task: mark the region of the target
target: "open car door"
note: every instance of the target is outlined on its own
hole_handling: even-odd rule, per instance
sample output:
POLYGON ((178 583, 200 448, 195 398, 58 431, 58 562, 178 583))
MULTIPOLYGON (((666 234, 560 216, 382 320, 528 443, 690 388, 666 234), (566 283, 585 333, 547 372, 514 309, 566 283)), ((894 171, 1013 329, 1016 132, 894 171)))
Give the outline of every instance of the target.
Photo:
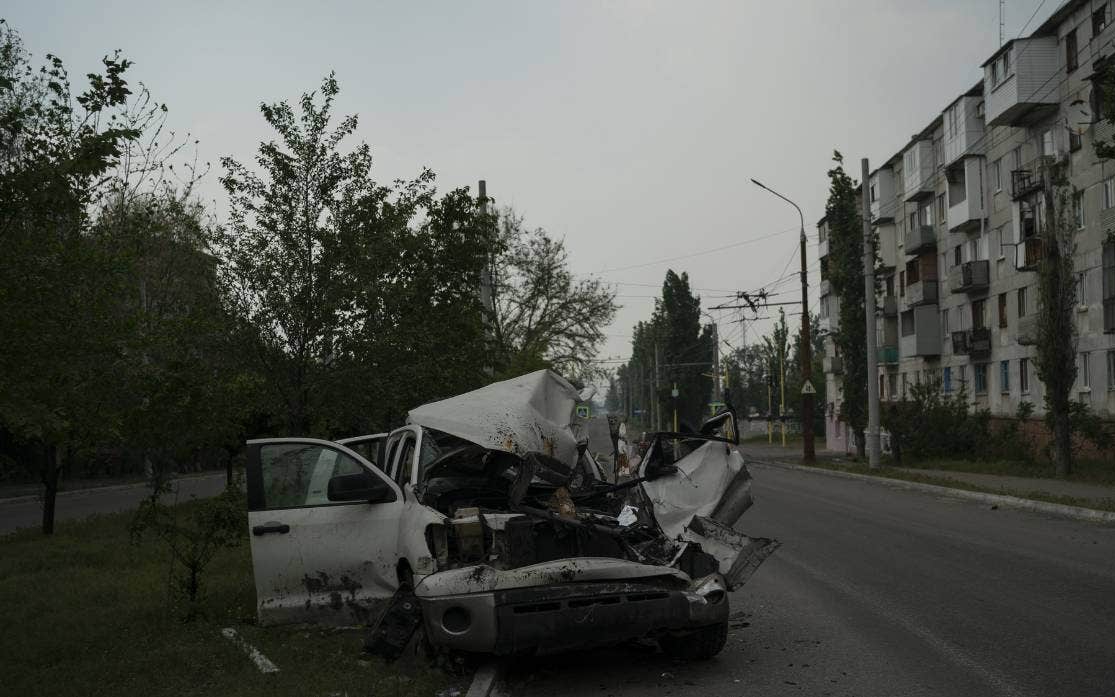
POLYGON ((260 625, 305 622, 340 625, 365 624, 376 618, 398 587, 397 571, 399 527, 404 498, 398 485, 354 450, 330 441, 301 438, 249 440, 247 476, 250 539, 257 598, 257 609, 260 625))

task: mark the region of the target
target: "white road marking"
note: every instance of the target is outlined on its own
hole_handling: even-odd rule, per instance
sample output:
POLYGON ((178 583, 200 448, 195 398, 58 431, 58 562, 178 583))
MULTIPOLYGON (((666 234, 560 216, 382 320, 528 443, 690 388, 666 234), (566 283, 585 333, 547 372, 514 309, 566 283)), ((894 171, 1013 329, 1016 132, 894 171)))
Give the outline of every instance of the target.
POLYGON ((251 659, 261 673, 267 674, 280 672, 278 667, 253 646, 249 644, 232 628, 225 628, 221 630, 222 635, 240 647, 251 659))

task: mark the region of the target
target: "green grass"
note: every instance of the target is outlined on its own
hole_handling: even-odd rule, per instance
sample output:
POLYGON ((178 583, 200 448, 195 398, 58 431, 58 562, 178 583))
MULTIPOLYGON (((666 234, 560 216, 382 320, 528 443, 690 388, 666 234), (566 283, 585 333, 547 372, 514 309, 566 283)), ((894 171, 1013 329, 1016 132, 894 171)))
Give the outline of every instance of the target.
POLYGON ((255 599, 247 537, 239 548, 222 551, 203 578, 202 618, 188 623, 181 622, 182 610, 169 604, 167 590, 168 559, 156 540, 130 545, 127 527, 131 514, 124 513, 59 524, 56 534, 48 539, 31 530, 0 537, 0 611, 5 627, 0 639, 4 693, 22 695, 253 695, 272 697, 284 695, 432 695, 451 682, 445 674, 420 669, 402 677, 394 667, 361 655, 361 632, 340 632, 314 627, 259 628, 255 626, 255 599), (222 627, 233 627, 281 669, 278 674, 262 675, 243 652, 220 634, 222 627))
MULTIPOLYGON (((996 489, 977 485, 951 478, 886 466, 876 470, 870 469, 867 464, 818 460, 813 466, 820 468, 892 479, 922 483, 977 492, 996 494, 1005 494, 1033 500, 1108 511, 1115 511, 1115 498, 1102 500, 1088 499, 1051 494, 1043 491, 1022 491, 1003 488, 996 489)), ((968 472, 973 471, 965 469, 956 471, 968 472)))
MULTIPOLYGON (((919 461, 904 462, 902 466, 917 469, 932 469, 958 472, 979 473, 1036 478, 1058 478, 1052 463, 1048 461, 986 460, 988 461, 949 459, 928 459, 919 461)), ((1073 461, 1073 472, 1066 480, 1104 485, 1115 486, 1115 462, 1082 459, 1073 461)))

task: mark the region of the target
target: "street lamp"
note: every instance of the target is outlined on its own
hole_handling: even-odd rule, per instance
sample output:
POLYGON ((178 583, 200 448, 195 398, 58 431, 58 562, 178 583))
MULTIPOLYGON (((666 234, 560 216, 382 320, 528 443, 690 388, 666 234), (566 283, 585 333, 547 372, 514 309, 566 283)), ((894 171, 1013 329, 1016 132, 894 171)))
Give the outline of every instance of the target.
POLYGON ((803 378, 803 387, 801 413, 802 417, 803 461, 811 464, 815 459, 813 424, 814 398, 813 392, 805 390, 812 388, 811 372, 812 358, 808 304, 808 288, 806 254, 806 237, 804 229, 804 217, 800 208, 797 204, 785 196, 752 178, 751 182, 793 206, 799 214, 800 224, 800 274, 802 298, 801 359, 801 370, 803 378))

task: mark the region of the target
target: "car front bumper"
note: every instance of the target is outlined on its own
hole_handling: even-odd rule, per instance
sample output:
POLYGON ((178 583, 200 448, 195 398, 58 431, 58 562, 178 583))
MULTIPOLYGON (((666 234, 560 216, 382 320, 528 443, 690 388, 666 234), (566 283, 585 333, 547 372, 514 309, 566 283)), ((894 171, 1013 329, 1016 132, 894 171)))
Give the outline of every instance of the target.
POLYGON ((727 621, 729 600, 718 579, 709 579, 695 589, 664 588, 661 584, 617 581, 551 584, 462 594, 420 598, 426 632, 432 644, 458 650, 503 655, 521 653, 548 653, 599 646, 662 633, 686 631, 727 621))

